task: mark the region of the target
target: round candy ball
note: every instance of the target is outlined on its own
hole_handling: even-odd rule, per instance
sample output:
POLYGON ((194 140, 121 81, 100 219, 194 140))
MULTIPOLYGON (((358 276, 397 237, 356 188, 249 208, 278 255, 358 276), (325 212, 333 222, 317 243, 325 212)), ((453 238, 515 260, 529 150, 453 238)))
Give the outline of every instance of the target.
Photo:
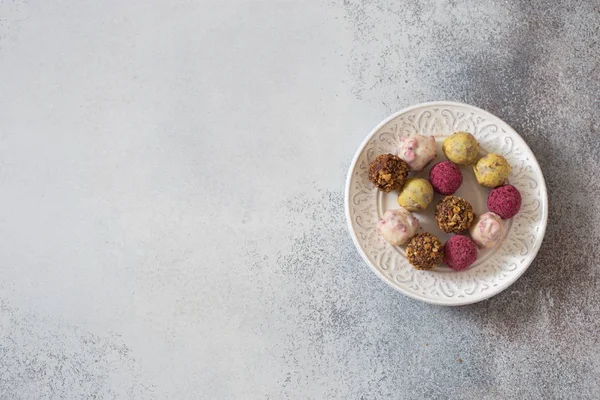
POLYGON ((469 230, 472 240, 481 248, 490 248, 495 246, 500 243, 504 235, 505 228, 505 224, 499 215, 492 212, 486 212, 477 218, 469 230))
POLYGON ((471 204, 464 199, 456 196, 447 196, 436 205, 435 214, 434 216, 439 228, 443 231, 447 233, 453 232, 458 233, 468 229, 472 224, 474 216, 471 204))
POLYGON ((429 270, 440 264, 443 258, 443 245, 437 237, 427 232, 423 232, 418 234, 411 239, 407 245, 406 254, 408 260, 415 269, 420 270, 429 270))
POLYGON ((477 258, 477 246, 471 239, 466 236, 459 235, 455 235, 446 242, 444 246, 444 261, 447 266, 457 271, 463 270, 467 268, 475 262, 477 258))
POLYGON ((433 199, 433 189, 431 185, 427 180, 419 178, 411 178, 407 180, 398 197, 398 204, 410 211, 419 211, 426 210, 433 199))
POLYGON ((379 189, 385 192, 389 192, 393 190, 398 190, 402 188, 406 180, 409 170, 409 168, 407 164, 397 156, 392 154, 379 155, 370 165, 369 170, 369 180, 379 189))
POLYGON ((511 218, 517 214, 520 209, 522 201, 522 197, 518 189, 511 185, 506 185, 495 188, 491 191, 488 197, 487 204, 489 210, 499 215, 501 218, 506 219, 511 218))
POLYGON ((504 184, 511 171, 511 167, 503 156, 494 153, 490 153, 479 159, 473 167, 478 183, 483 186, 493 188, 504 184))
POLYGON ((444 140, 442 145, 442 149, 446 157, 449 160, 458 165, 464 166, 472 164, 476 159, 479 153, 479 145, 474 136, 466 132, 456 132, 444 140))
POLYGON ((449 161, 444 161, 434 165, 431 169, 429 175, 429 180, 434 190, 439 193, 445 195, 452 195, 458 190, 462 183, 463 179, 460 169, 453 163, 449 161))
POLYGON ((435 158, 436 152, 436 144, 433 136, 427 137, 423 135, 417 134, 412 136, 400 138, 400 145, 398 153, 398 156, 406 162, 412 171, 421 171, 429 162, 435 158))
POLYGON ((418 219, 413 216, 409 211, 403 208, 386 211, 378 223, 378 231, 385 240, 392 245, 397 246, 405 243, 416 234, 420 226, 418 219))

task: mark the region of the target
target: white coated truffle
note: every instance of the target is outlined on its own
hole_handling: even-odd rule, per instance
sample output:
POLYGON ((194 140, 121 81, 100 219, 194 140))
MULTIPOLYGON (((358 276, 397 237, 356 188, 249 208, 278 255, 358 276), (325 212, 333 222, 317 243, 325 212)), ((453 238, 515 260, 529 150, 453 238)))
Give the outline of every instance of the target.
POLYGON ((405 243, 416 234, 420 226, 418 219, 413 216, 409 211, 401 207, 398 209, 390 210, 386 211, 378 223, 378 231, 385 240, 392 245, 401 245, 405 243))
POLYGON ((492 212, 488 212, 479 216, 469 230, 472 240, 481 248, 490 248, 495 246, 501 242, 505 231, 505 224, 499 215, 492 212))
POLYGON ((412 136, 399 138, 401 142, 399 148, 398 155, 409 167, 413 171, 420 171, 430 162, 436 157, 436 143, 433 136, 428 137, 418 134, 412 136))

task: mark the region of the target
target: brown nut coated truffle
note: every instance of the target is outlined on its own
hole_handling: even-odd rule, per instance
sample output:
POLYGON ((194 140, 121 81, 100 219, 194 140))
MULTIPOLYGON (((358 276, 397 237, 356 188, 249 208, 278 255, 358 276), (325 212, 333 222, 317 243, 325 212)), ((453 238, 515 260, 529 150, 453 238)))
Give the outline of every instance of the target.
POLYGON ((465 200, 456 196, 447 196, 436 205, 435 214, 435 218, 438 225, 441 230, 447 233, 453 232, 458 233, 463 231, 469 228, 473 222, 474 217, 473 215, 472 206, 465 200))
POLYGON ((392 190, 400 190, 403 186, 406 180, 409 170, 409 168, 407 164, 397 156, 390 154, 379 155, 370 165, 369 172, 369 180, 379 189, 385 192, 389 192, 392 190))
POLYGON ((408 260, 415 269, 420 270, 429 270, 440 264, 443 258, 443 246, 440 240, 433 235, 427 232, 423 232, 418 234, 411 239, 407 245, 406 254, 408 260))

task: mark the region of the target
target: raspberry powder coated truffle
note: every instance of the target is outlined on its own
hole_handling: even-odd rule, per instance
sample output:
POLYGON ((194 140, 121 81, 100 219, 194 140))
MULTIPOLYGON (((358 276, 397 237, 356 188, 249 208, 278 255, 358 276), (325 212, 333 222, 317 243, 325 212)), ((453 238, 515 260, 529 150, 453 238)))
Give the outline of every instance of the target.
POLYGON ((489 210, 499 215, 501 218, 506 219, 511 218, 517 214, 520 209, 522 200, 520 192, 512 185, 506 185, 494 189, 489 193, 487 204, 489 210))
POLYGON ((440 194, 451 195, 457 191, 462 184, 463 178, 462 174, 458 166, 449 161, 444 161, 434 165, 430 171, 429 176, 429 180, 434 190, 440 194))
POLYGON ((447 266, 458 271, 466 269, 476 261, 477 257, 477 246, 470 238, 460 235, 455 235, 446 242, 444 246, 444 261, 447 266))

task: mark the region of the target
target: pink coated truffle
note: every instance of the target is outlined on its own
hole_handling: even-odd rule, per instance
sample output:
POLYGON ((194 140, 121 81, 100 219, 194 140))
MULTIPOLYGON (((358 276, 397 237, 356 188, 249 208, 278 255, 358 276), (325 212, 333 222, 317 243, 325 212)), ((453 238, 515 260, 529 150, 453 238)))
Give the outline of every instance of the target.
POLYGON ((521 207, 522 199, 520 192, 512 185, 506 185, 495 188, 491 191, 488 197, 487 204, 489 210, 499 215, 503 219, 511 218, 517 214, 521 207))
POLYGON ((460 235, 455 235, 446 242, 444 246, 444 261, 447 266, 457 271, 463 270, 467 268, 475 262, 477 258, 477 244, 466 236, 460 235))
POLYGON ((463 179, 461 171, 455 164, 449 161, 444 161, 434 165, 431 169, 429 175, 429 180, 432 186, 435 191, 444 195, 452 195, 458 190, 462 183, 463 179))

